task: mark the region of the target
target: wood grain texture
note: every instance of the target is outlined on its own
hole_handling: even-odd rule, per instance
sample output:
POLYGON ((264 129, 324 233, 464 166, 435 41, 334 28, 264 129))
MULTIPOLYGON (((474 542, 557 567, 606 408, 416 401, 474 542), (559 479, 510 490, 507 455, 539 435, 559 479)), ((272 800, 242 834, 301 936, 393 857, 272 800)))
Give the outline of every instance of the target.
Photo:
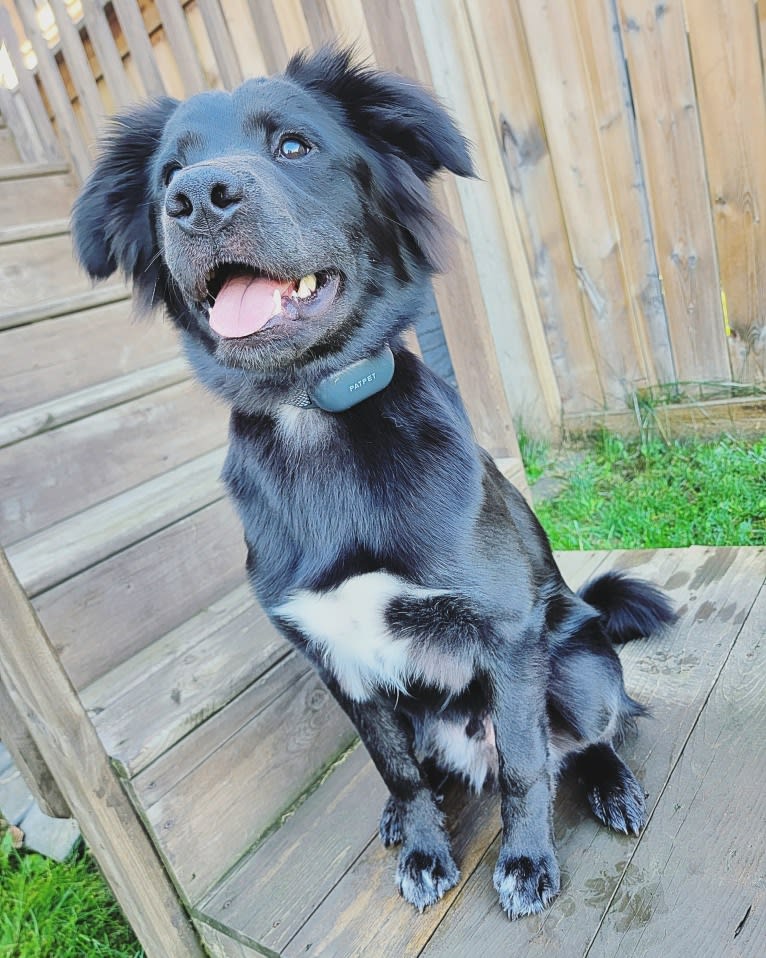
POLYGON ((83 310, 95 308, 128 299, 130 294, 124 283, 119 280, 109 280, 103 285, 80 292, 74 292, 62 297, 58 295, 51 299, 44 300, 25 306, 13 308, 7 311, 0 312, 0 331, 26 325, 83 310))
POLYGON ((183 382, 31 438, 0 450, 0 465, 9 476, 0 507, 0 541, 10 544, 173 468, 219 446, 225 440, 227 416, 223 406, 216 406, 197 384, 183 382))
POLYGON ((731 374, 721 306, 717 257, 694 82, 688 51, 682 3, 678 0, 657 4, 644 0, 619 0, 620 26, 634 98, 644 171, 648 190, 657 257, 661 273, 676 374, 680 381, 728 379, 731 374))
POLYGON ((202 958, 202 950, 149 840, 113 772, 97 736, 41 627, 1 551, 0 556, 0 680, 27 726, 99 862, 100 867, 150 958, 202 958))
POLYGON ((123 61, 110 27, 103 5, 97 0, 80 0, 85 26, 99 62, 112 102, 116 108, 123 108, 135 99, 137 95, 124 68, 123 61))
POLYGON ((766 298, 766 225, 763 221, 766 198, 766 102, 764 98, 763 73, 755 5, 731 0, 685 0, 684 5, 703 137, 711 206, 713 211, 721 286, 726 302, 731 333, 727 336, 733 377, 740 382, 763 382, 766 378, 766 326, 763 303, 766 298))
MULTIPOLYGON (((666 589, 681 615, 680 623, 664 634, 647 641, 632 642, 620 649, 629 693, 651 708, 651 718, 641 721, 638 733, 620 751, 644 787, 650 812, 655 809, 765 576, 763 551, 755 550, 695 548, 687 550, 664 550, 613 554, 607 564, 654 581, 666 589)), ((562 894, 544 914, 510 924, 497 904, 491 878, 500 845, 495 842, 468 881, 459 890, 457 899, 422 954, 442 958, 469 954, 481 948, 487 954, 520 952, 526 955, 559 955, 563 958, 586 953, 636 848, 636 838, 611 833, 596 823, 575 783, 566 780, 559 788, 555 819, 558 854, 562 869, 562 894)), ((652 841, 651 823, 640 842, 652 841)))
POLYGON ((87 685, 239 585, 243 581, 245 557, 239 522, 227 500, 221 500, 183 519, 43 593, 35 599, 35 605, 54 642, 65 669, 78 689, 87 685))
POLYGON ((136 0, 112 0, 125 39, 129 50, 133 68, 131 72, 146 96, 161 96, 166 93, 165 85, 154 55, 151 41, 147 34, 140 8, 136 0))
MULTIPOLYGON (((595 958, 615 955, 644 956, 652 954, 714 956, 760 956, 766 939, 766 889, 762 880, 766 855, 762 841, 766 784, 766 643, 766 585, 749 612, 654 813, 649 834, 640 843, 611 896, 608 912, 588 953, 595 958), (678 915, 685 916, 681 929, 678 924, 678 915)), ((735 632, 738 615, 729 617, 711 613, 711 619, 735 632)), ((766 550, 760 552, 761 579, 766 573, 766 550)))
POLYGON ((175 0, 154 0, 163 23, 165 38, 173 53, 183 86, 184 95, 188 97, 204 90, 207 86, 205 75, 200 64, 197 49, 182 5, 175 0))
POLYGON ((220 5, 220 0, 203 0, 197 8, 204 23, 212 50, 213 58, 225 88, 231 90, 241 83, 244 78, 229 28, 220 5))
POLYGON ((4 247, 0 264, 0 299, 3 314, 50 299, 66 297, 69 293, 79 293, 91 289, 92 283, 79 269, 73 257, 70 237, 65 234, 28 240, 4 247))
POLYGON ((98 131, 103 123, 105 110, 93 73, 84 49, 78 29, 74 25, 63 0, 48 0, 54 15, 61 49, 66 64, 70 82, 76 91, 80 107, 79 115, 91 141, 95 139, 98 131))
POLYGON ((182 741, 180 753, 167 752, 132 781, 142 803, 153 800, 145 813, 165 858, 189 902, 196 903, 291 805, 296 801, 331 762, 350 745, 356 735, 353 728, 309 665, 292 655, 278 663, 265 677, 202 727, 209 741, 214 725, 219 735, 211 752, 189 751, 197 735, 193 733, 182 741), (243 717, 243 698, 250 706, 243 717), (158 786, 165 789, 154 801, 158 786), (197 854, 189 856, 190 847, 196 847, 197 854), (230 723, 235 714, 241 721, 230 723))

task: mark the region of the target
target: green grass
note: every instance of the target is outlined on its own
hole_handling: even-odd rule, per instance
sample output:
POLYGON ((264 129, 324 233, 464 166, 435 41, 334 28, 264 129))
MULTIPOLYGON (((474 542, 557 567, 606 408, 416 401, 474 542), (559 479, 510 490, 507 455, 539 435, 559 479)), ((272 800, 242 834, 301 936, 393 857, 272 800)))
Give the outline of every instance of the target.
MULTIPOLYGON (((550 500, 536 503, 536 511, 556 549, 590 549, 682 547, 693 545, 766 545, 766 438, 748 442, 728 438, 706 443, 624 440, 604 432, 583 454, 576 467, 567 469, 564 488, 550 500)), ((548 463, 543 472, 556 471, 555 463, 548 463)))
POLYGON ((35 854, 16 852, 12 847, 10 833, 0 840, 0 958, 142 958, 143 953, 99 873, 87 855, 76 855, 60 864, 35 854))

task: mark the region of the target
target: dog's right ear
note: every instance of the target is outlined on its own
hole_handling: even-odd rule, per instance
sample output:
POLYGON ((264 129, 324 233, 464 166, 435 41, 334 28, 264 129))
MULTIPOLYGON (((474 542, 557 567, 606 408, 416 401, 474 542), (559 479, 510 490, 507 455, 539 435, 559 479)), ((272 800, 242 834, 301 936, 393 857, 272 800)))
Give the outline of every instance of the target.
POLYGON ((157 239, 151 213, 151 164, 166 123, 179 104, 177 100, 165 97, 148 102, 113 118, 101 142, 100 154, 74 205, 72 216, 72 229, 76 256, 92 279, 107 278, 119 268, 145 288, 154 281, 147 273, 157 252, 157 239))

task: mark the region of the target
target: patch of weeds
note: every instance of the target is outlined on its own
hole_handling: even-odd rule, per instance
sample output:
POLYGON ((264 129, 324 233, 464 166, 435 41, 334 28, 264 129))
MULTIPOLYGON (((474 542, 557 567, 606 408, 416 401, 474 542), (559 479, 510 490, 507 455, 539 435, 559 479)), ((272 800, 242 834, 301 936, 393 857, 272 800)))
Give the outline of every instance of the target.
POLYGON ((64 862, 53 862, 39 855, 14 850, 10 831, 0 839, 0 958, 143 958, 144 954, 101 876, 87 854, 74 855, 64 862))
POLYGON ((517 428, 517 437, 521 455, 528 481, 531 485, 541 477, 550 461, 551 451, 550 445, 547 441, 534 438, 521 427, 517 428))
POLYGON ((743 441, 727 438, 712 442, 674 442, 626 440, 606 432, 599 435, 558 495, 535 506, 555 549, 591 549, 685 547, 691 545, 766 545, 766 439, 743 441))

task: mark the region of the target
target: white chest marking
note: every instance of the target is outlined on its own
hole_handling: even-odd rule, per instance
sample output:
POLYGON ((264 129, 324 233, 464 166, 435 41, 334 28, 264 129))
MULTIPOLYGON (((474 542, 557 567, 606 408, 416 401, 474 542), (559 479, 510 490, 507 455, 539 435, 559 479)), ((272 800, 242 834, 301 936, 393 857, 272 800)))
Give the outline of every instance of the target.
POLYGON ((375 687, 406 692, 407 681, 421 670, 414 668, 410 656, 412 638, 395 638, 388 626, 385 613, 392 599, 401 596, 424 597, 440 593, 409 585, 406 581, 386 572, 374 572, 349 578, 334 590, 323 593, 301 590, 276 610, 276 614, 296 625, 321 655, 326 665, 335 675, 346 693, 355 701, 365 701, 375 687))

